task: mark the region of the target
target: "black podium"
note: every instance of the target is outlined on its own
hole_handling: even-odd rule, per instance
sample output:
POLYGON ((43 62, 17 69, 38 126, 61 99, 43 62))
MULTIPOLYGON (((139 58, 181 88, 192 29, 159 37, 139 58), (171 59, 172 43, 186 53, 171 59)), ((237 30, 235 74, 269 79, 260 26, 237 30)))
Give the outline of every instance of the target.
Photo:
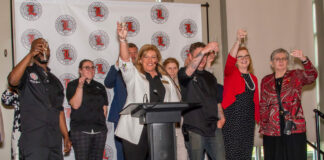
POLYGON ((149 144, 150 152, 150 160, 176 160, 176 143, 174 123, 181 121, 181 112, 195 106, 194 104, 183 103, 179 102, 167 102, 165 103, 133 103, 128 105, 120 114, 130 114, 134 117, 140 117, 140 124, 147 124, 147 128, 149 144))

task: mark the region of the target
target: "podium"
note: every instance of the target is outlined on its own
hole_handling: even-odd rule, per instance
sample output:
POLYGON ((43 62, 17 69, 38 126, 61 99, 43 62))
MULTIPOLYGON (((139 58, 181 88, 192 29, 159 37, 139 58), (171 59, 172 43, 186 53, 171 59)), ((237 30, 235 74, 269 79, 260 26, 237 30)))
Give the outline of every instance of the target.
POLYGON ((153 160, 177 160, 176 147, 176 143, 174 123, 181 121, 181 111, 186 110, 198 105, 196 103, 192 103, 170 102, 162 102, 160 103, 133 103, 128 105, 120 114, 130 114, 134 117, 140 117, 140 124, 147 124, 147 128, 149 145, 150 159, 153 160))

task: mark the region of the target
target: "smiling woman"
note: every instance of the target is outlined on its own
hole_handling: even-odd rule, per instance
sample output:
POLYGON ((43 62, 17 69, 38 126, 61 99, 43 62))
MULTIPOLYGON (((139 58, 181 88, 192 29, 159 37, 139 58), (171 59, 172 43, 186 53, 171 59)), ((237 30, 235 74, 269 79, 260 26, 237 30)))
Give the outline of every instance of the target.
POLYGON ((259 104, 258 85, 257 78, 252 74, 253 70, 251 58, 247 48, 243 47, 240 48, 241 39, 246 37, 246 31, 238 30, 237 35, 237 39, 232 48, 226 62, 225 68, 224 89, 223 96, 224 98, 222 104, 224 111, 226 122, 223 128, 225 151, 227 160, 247 159, 251 159, 253 147, 255 121, 259 122, 259 104))
MULTIPOLYGON (((161 71, 159 66, 161 62, 161 55, 156 46, 149 44, 144 45, 140 50, 134 66, 131 60, 126 39, 127 31, 125 27, 118 23, 117 25, 117 29, 120 45, 119 65, 127 90, 127 97, 125 105, 126 106, 131 103, 143 103, 143 98, 146 97, 148 102, 178 102, 179 100, 176 87, 170 78, 161 71)), ((122 139, 125 160, 146 160, 148 157, 149 144, 148 143, 148 136, 146 130, 147 126, 139 123, 139 118, 135 117, 131 117, 131 115, 121 115, 117 127, 115 134, 122 139)))

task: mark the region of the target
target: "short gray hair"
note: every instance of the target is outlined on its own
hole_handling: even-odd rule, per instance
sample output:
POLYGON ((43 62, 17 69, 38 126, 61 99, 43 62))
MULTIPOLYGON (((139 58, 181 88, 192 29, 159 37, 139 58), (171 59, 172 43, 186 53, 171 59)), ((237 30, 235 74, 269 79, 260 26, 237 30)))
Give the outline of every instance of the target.
POLYGON ((271 57, 270 57, 272 62, 272 60, 273 60, 275 55, 279 53, 282 53, 286 54, 287 59, 289 59, 289 55, 288 51, 282 48, 279 48, 275 50, 271 53, 271 57))

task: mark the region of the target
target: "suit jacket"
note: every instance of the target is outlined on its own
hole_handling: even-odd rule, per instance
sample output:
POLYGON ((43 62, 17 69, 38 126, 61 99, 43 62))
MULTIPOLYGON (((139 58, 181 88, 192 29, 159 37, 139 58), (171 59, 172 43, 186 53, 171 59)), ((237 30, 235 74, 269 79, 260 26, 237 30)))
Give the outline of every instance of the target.
MULTIPOLYGON (((283 109, 291 113, 284 116, 285 120, 292 120, 296 125, 297 129, 292 131, 292 133, 301 133, 306 132, 306 125, 301 104, 301 94, 303 86, 314 82, 317 76, 317 71, 309 60, 304 64, 305 71, 299 69, 286 71, 286 72, 283 78, 281 89, 280 97, 283 109), (300 108, 295 119, 293 117, 296 113, 298 108, 300 108)), ((261 83, 260 112, 260 133, 269 136, 280 136, 280 131, 279 108, 279 102, 277 96, 275 82, 275 74, 269 74, 263 78, 261 83)))
MULTIPOLYGON (((148 99, 150 99, 149 83, 146 78, 144 74, 140 73, 136 68, 131 61, 127 62, 122 61, 120 57, 119 62, 119 67, 122 73, 123 78, 126 85, 128 95, 126 101, 125 106, 131 103, 143 103, 143 98, 146 93, 148 99)), ((130 115, 121 115, 115 132, 116 136, 117 136, 137 145, 138 143, 143 129, 143 125, 139 123, 139 118, 133 117, 130 115)), ((173 83, 169 77, 163 75, 161 80, 165 88, 164 102, 176 102, 180 101, 180 100, 177 94, 177 90, 173 83)))
POLYGON ((109 109, 108 121, 116 123, 118 122, 120 117, 119 114, 119 113, 123 108, 125 104, 127 96, 126 86, 124 81, 122 77, 121 71, 119 70, 118 66, 115 65, 111 67, 104 81, 105 86, 108 88, 113 88, 114 92, 114 96, 112 101, 110 111, 109 109))

